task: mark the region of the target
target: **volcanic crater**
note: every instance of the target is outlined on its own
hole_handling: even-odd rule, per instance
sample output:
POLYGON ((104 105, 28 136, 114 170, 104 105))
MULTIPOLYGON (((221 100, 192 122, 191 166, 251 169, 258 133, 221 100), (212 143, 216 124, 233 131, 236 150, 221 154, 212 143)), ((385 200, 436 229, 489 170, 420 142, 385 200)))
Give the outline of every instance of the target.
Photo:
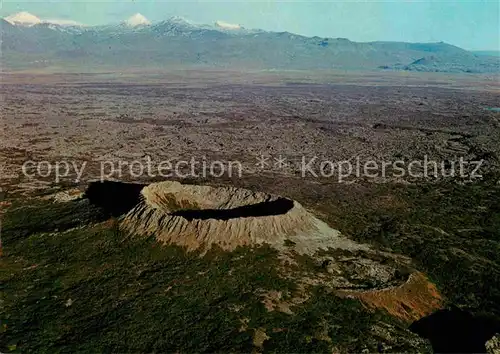
POLYGON ((269 194, 231 187, 217 187, 183 184, 173 181, 166 181, 139 187, 131 188, 136 205, 125 214, 120 225, 122 229, 136 235, 154 235, 160 241, 167 244, 175 244, 183 246, 190 250, 209 250, 213 245, 229 252, 239 246, 252 246, 266 244, 280 250, 291 248, 300 254, 312 254, 321 249, 338 248, 349 250, 367 249, 365 245, 360 245, 342 236, 339 231, 333 229, 310 213, 298 202, 290 199, 269 194))
POLYGON ((441 302, 439 294, 426 277, 413 270, 409 259, 395 254, 377 251, 369 246, 349 239, 317 218, 297 201, 284 197, 240 188, 182 184, 176 181, 166 181, 149 184, 140 184, 105 181, 91 183, 86 192, 86 196, 91 203, 100 207, 109 215, 118 216, 118 227, 127 234, 134 237, 152 237, 164 244, 184 247, 188 251, 198 251, 202 255, 214 248, 226 251, 232 251, 239 247, 255 247, 266 245, 278 250, 282 264, 281 275, 287 278, 291 277, 303 288, 316 285, 323 285, 342 296, 358 298, 369 307, 382 307, 403 319, 417 319, 439 307, 441 302), (291 269, 290 265, 298 265, 297 260, 307 258, 313 262, 291 269), (415 287, 419 288, 419 292, 414 292, 415 287))

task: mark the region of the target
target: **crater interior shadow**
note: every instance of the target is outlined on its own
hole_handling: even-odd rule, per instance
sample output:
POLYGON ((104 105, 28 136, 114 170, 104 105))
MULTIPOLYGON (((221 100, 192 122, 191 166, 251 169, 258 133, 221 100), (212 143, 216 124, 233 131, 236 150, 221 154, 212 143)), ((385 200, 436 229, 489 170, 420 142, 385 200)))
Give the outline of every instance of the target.
POLYGON ((85 193, 85 197, 88 198, 90 203, 102 209, 103 211, 111 216, 119 216, 125 214, 138 204, 141 196, 140 191, 147 185, 110 181, 99 181, 95 182, 91 182, 85 193))
POLYGON ((210 219, 227 220, 235 218, 256 217, 279 215, 285 214, 293 208, 293 201, 285 198, 278 198, 277 200, 247 205, 230 209, 199 209, 179 210, 170 214, 173 215, 182 217, 190 221, 195 219, 199 219, 203 220, 210 219))
POLYGON ((456 308, 448 309, 439 310, 430 315, 412 323, 409 328, 414 333, 429 340, 435 353, 486 353, 485 343, 500 330, 500 324, 493 318, 484 316, 475 316, 469 312, 456 308))

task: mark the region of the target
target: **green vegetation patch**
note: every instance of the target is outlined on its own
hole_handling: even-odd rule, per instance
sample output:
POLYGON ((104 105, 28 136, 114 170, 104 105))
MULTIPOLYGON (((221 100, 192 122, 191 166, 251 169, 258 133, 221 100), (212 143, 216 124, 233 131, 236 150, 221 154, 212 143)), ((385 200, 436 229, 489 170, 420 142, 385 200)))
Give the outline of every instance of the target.
POLYGON ((494 181, 488 180, 472 184, 440 183, 407 186, 389 185, 380 185, 365 196, 361 205, 349 204, 342 210, 334 210, 338 217, 332 222, 338 225, 352 237, 361 242, 367 242, 387 250, 410 256, 414 261, 418 269, 428 274, 451 304, 495 315, 500 320, 500 185, 494 181))
MULTIPOLYGON (((333 347, 355 353, 365 349, 376 351, 377 341, 369 338, 369 330, 373 324, 389 318, 378 313, 367 312, 358 301, 338 298, 319 287, 313 289, 308 300, 300 306, 292 306, 293 315, 267 310, 262 302, 262 293, 273 290, 282 291, 285 300, 298 289, 296 284, 278 273, 280 263, 275 250, 265 247, 252 249, 242 248, 230 253, 215 249, 202 257, 197 252, 187 253, 180 247, 160 245, 151 239, 125 237, 112 220, 86 227, 76 227, 100 218, 98 211, 80 201, 61 204, 41 203, 15 208, 4 215, 4 254, 0 261, 0 290, 2 306, 0 310, 0 351, 41 352, 183 352, 249 352, 253 350, 256 330, 261 327, 269 338, 262 345, 262 349, 271 352, 331 352, 333 347)), ((405 331, 403 324, 394 322, 401 331, 405 331)))

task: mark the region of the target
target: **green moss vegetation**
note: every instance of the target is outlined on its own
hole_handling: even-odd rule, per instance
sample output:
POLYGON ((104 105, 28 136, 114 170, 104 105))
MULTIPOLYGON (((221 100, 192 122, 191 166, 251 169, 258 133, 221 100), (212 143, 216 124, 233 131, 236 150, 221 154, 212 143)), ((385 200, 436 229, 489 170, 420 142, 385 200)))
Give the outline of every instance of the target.
MULTIPOLYGON (((0 261, 1 324, 0 351, 37 352, 175 352, 249 352, 254 349, 253 338, 257 328, 263 328, 270 338, 264 342, 262 349, 271 352, 331 352, 333 347, 352 352, 367 348, 368 329, 385 315, 367 312, 358 301, 337 298, 320 287, 313 291, 309 300, 300 306, 293 307, 294 315, 268 310, 263 306, 261 293, 275 289, 289 295, 298 289, 296 283, 277 274, 279 263, 274 250, 264 247, 253 249, 242 248, 230 253, 214 250, 202 257, 197 253, 186 253, 183 248, 160 245, 151 239, 127 237, 120 232, 113 221, 85 226, 102 218, 99 212, 81 200, 63 204, 40 202, 14 208, 5 214, 3 236, 4 254, 0 261), (317 339, 320 329, 332 340, 317 339)), ((372 343, 369 350, 376 350, 376 343, 372 343)))
MULTIPOLYGON (((292 308, 294 315, 267 310, 262 302, 262 294, 271 290, 281 291, 285 300, 299 290, 296 283, 278 273, 280 263, 274 250, 264 247, 254 249, 242 248, 230 253, 214 250, 202 257, 178 247, 160 245, 151 239, 127 237, 118 230, 114 221, 84 200, 60 204, 37 201, 12 207, 3 217, 2 239, 5 253, 0 260, 0 352, 50 352, 69 351, 98 352, 249 352, 255 349, 253 342, 257 328, 263 329, 268 337, 260 350, 267 352, 316 352, 378 350, 377 341, 369 331, 380 322, 389 323, 402 333, 407 325, 379 312, 368 312, 358 301, 338 298, 320 286, 310 289, 309 300, 292 308)), ((327 199, 317 201, 328 222, 351 237, 378 247, 412 257, 416 268, 428 274, 451 304, 500 317, 500 186, 490 180, 472 184, 438 183, 417 186, 379 185, 370 189, 363 198, 327 199)), ((302 266, 312 271, 318 266, 310 259, 297 257, 302 266)), ((402 342, 401 346, 393 346, 391 350, 403 352, 412 349, 402 342)), ((307 205, 308 199, 297 197, 307 205)))
POLYGON ((80 200, 69 203, 52 203, 47 201, 31 200, 33 201, 23 202, 15 201, 8 213, 2 220, 2 231, 7 242, 25 238, 35 233, 61 231, 95 222, 103 221, 108 217, 98 208, 89 204, 87 200, 80 200))
POLYGON ((481 312, 493 314, 500 319, 500 185, 493 180, 487 180, 472 184, 440 183, 409 186, 381 185, 365 199, 369 201, 359 208, 350 205, 349 210, 337 211, 344 217, 336 220, 347 233, 362 242, 369 242, 379 247, 410 256, 414 261, 418 269, 426 272, 451 304, 481 312))

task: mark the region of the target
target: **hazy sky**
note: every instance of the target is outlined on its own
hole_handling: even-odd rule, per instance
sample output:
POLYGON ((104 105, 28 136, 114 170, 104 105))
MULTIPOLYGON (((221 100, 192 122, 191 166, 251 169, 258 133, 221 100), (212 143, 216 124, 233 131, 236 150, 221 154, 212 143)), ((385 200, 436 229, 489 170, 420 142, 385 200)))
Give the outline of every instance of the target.
POLYGON ((91 25, 119 22, 138 12, 154 22, 176 15, 182 16, 195 22, 212 23, 217 20, 240 24, 248 28, 261 28, 266 30, 287 31, 311 36, 332 37, 344 37, 356 41, 388 40, 392 41, 433 42, 443 41, 471 50, 500 50, 500 0, 416 1, 403 0, 379 1, 272 1, 233 0, 229 1, 191 1, 119 0, 103 1, 45 0, 19 1, 3 0, 0 16, 6 16, 19 11, 27 11, 43 19, 69 19, 91 25))

